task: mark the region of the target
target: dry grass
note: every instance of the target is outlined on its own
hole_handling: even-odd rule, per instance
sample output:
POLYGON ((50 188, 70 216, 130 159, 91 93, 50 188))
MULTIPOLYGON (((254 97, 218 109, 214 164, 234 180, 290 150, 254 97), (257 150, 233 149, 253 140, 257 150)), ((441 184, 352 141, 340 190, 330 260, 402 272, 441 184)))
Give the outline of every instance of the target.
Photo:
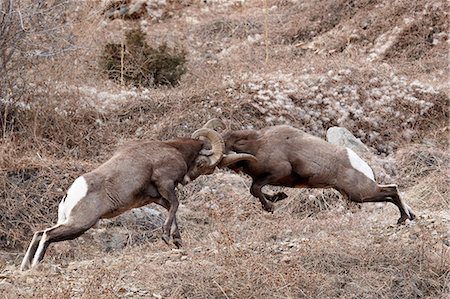
MULTIPOLYGON (((268 298, 337 298, 435 298, 447 294, 449 290, 447 284, 450 274, 448 270, 449 250, 439 239, 445 237, 445 231, 437 230, 430 220, 424 218, 414 225, 399 227, 386 227, 395 214, 385 209, 344 214, 336 211, 321 211, 313 217, 299 218, 287 211, 278 211, 272 215, 262 212, 259 206, 252 207, 239 196, 216 201, 218 207, 212 210, 205 201, 203 206, 197 206, 197 211, 208 215, 208 223, 189 222, 189 228, 183 232, 187 244, 184 250, 171 250, 159 242, 96 256, 91 260, 81 257, 79 252, 68 265, 58 258, 55 262, 63 267, 52 266, 50 260, 39 269, 26 275, 10 274, 15 279, 13 288, 7 291, 6 295, 25 293, 32 287, 36 295, 46 293, 56 297, 81 295, 85 298, 124 296, 161 296, 165 298, 268 298), (61 280, 55 289, 43 281, 61 280), (383 220, 382 214, 387 214, 391 219, 383 220), (200 229, 204 232, 200 235, 194 232, 200 229), (375 217, 379 222, 372 222, 375 217), (435 237, 437 231, 440 237, 435 237)), ((185 211, 180 218, 186 223, 184 216, 191 212, 185 211)))
MULTIPOLYGON (((150 18, 139 24, 147 33, 149 42, 183 45, 187 49, 188 70, 176 88, 134 89, 111 84, 98 68, 98 60, 105 44, 120 41, 126 29, 137 25, 120 20, 105 24, 94 1, 71 2, 62 34, 56 33, 41 40, 55 47, 70 41, 71 49, 46 59, 33 60, 31 71, 17 73, 9 79, 22 78, 18 100, 6 104, 0 98, 0 250, 0 292, 4 297, 93 298, 139 297, 175 298, 446 298, 450 295, 449 224, 448 81, 447 4, 441 1, 359 1, 266 1, 249 0, 241 3, 168 1, 161 18, 150 18), (201 178, 177 191, 182 203, 179 214, 185 249, 173 251, 159 240, 159 217, 154 223, 130 222, 126 217, 103 223, 76 240, 52 245, 41 267, 25 274, 15 271, 33 231, 54 223, 58 201, 75 177, 99 165, 121 144, 134 139, 149 138, 166 139, 188 135, 212 117, 228 119, 232 128, 263 127, 271 124, 290 123, 322 137, 329 125, 341 124, 350 128, 370 146, 386 155, 381 166, 390 176, 389 183, 398 183, 408 204, 417 212, 418 221, 400 227, 394 226, 398 212, 393 206, 357 205, 346 203, 336 192, 319 190, 284 190, 290 198, 278 203, 274 214, 267 214, 249 193, 249 179, 225 171, 201 178), (403 26, 405 17, 415 20, 404 27, 395 43, 375 61, 367 59, 382 35, 396 26, 403 26), (277 104, 288 100, 309 117, 277 104), (366 109, 361 117, 347 116, 358 104, 366 109), (340 119, 329 116, 332 109, 343 112, 340 119), (331 105, 315 100, 329 96, 331 105), (109 242, 118 237, 120 246, 113 247, 109 242), (407 96, 415 96, 418 101, 404 102, 407 96), (389 103, 378 109, 369 108, 378 103, 389 103), (401 113, 409 122, 395 117, 395 112, 401 113)), ((279 192, 275 187, 267 192, 279 192)))

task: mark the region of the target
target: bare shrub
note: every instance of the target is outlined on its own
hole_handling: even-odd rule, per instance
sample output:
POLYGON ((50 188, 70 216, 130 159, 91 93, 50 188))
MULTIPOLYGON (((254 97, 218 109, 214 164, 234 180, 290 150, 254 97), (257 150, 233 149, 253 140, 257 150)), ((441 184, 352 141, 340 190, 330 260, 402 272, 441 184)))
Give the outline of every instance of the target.
POLYGON ((424 145, 412 145, 401 148, 396 154, 401 178, 410 185, 416 183, 428 175, 435 172, 439 172, 443 174, 447 173, 450 162, 450 156, 448 152, 437 148, 424 145))
POLYGON ((3 101, 2 102, 0 98, 0 138, 9 135, 12 131, 16 129, 15 121, 18 113, 18 107, 7 102, 3 101))
POLYGON ((411 187, 408 193, 409 197, 414 198, 416 202, 424 208, 429 209, 433 206, 433 209, 448 209, 450 206, 450 174, 449 170, 450 162, 450 156, 447 149, 442 150, 437 148, 423 145, 414 145, 401 148, 396 154, 399 168, 399 183, 406 187, 411 187))
POLYGON ((426 176, 416 182, 413 186, 408 189, 407 193, 409 198, 417 203, 416 205, 422 209, 434 211, 448 211, 450 207, 450 175, 448 171, 446 172, 436 172, 426 176))
POLYGON ((8 170, 4 170, 0 171, 0 195, 3 199, 0 203, 0 209, 3 211, 0 214, 0 247, 7 248, 15 248, 24 246, 35 230, 56 222, 57 206, 64 193, 62 187, 68 186, 78 174, 87 170, 82 163, 78 162, 73 164, 61 161, 56 164, 32 159, 15 160, 15 168, 9 166, 8 170))
POLYGON ((140 29, 134 29, 125 33, 126 40, 124 45, 111 43, 106 45, 100 63, 101 67, 108 75, 111 80, 139 86, 167 85, 174 86, 178 84, 181 77, 186 71, 184 65, 186 62, 186 54, 185 50, 176 48, 169 48, 165 43, 157 47, 152 47, 148 45, 145 39, 145 33, 140 29))
POLYGON ((65 18, 66 10, 72 10, 76 4, 69 1, 59 1, 41 2, 22 0, 0 1, 0 109, 2 113, 0 120, 2 127, 1 135, 19 122, 13 121, 16 117, 14 111, 29 104, 36 86, 30 82, 32 70, 50 58, 53 58, 63 53, 74 50, 75 46, 68 37, 70 33, 66 30, 70 25, 65 18))
POLYGON ((341 211, 345 208, 349 208, 351 205, 356 206, 356 204, 344 200, 338 192, 333 190, 315 189, 302 189, 300 190, 292 191, 292 193, 289 197, 289 202, 286 203, 286 207, 282 207, 283 211, 285 209, 294 215, 300 218, 308 217, 312 216, 316 217, 320 217, 320 213, 325 211, 334 210, 341 211))

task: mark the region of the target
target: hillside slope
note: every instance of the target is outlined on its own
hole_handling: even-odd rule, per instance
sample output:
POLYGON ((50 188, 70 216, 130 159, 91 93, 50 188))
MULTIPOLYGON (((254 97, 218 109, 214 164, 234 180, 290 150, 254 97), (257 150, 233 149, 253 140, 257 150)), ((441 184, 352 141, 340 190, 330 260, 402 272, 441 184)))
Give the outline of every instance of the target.
POLYGON ((42 7, 23 0, 24 27, 29 28, 25 8, 32 7, 43 16, 17 48, 6 77, 1 76, 0 105, 0 293, 7 298, 114 298, 119 297, 142 298, 450 298, 450 175, 449 130, 448 1, 321 1, 270 0, 152 1, 129 1, 139 8, 131 20, 108 19, 107 3, 96 1, 63 3, 51 2, 42 7), (398 184, 404 198, 417 214, 418 219, 403 226, 395 225, 398 210, 392 205, 354 204, 346 202, 334 191, 286 189, 289 199, 278 203, 273 214, 266 213, 248 191, 250 182, 248 177, 220 170, 178 189, 181 205, 179 215, 184 247, 180 250, 169 247, 160 240, 160 226, 166 212, 156 209, 144 218, 129 213, 112 221, 103 221, 77 240, 52 245, 42 265, 24 274, 17 270, 33 231, 49 226, 56 220, 57 204, 73 179, 105 161, 118 146, 131 140, 147 138, 166 139, 189 135, 212 117, 224 118, 235 128, 257 128, 278 124, 290 124, 322 138, 330 126, 345 126, 368 146, 372 154, 371 164, 377 171, 380 182, 398 184), (100 58, 107 43, 121 43, 127 30, 142 28, 149 44, 184 48, 187 56, 186 72, 175 87, 130 87, 111 82, 100 68, 100 58))

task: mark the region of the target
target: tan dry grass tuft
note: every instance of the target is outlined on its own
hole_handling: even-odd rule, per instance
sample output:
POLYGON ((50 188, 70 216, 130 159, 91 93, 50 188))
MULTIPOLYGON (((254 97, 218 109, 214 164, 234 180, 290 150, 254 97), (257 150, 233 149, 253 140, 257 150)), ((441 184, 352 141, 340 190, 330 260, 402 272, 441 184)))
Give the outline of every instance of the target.
POLYGON ((408 190, 409 198, 417 203, 418 206, 425 209, 440 210, 448 210, 450 207, 450 176, 447 170, 446 174, 439 173, 441 174, 436 173, 426 176, 415 185, 408 190))
POLYGON ((404 187, 410 187, 408 194, 412 201, 416 202, 419 207, 428 209, 430 208, 440 210, 440 209, 447 210, 450 206, 450 173, 448 168, 450 164, 450 156, 447 149, 441 149, 424 145, 412 145, 400 149, 397 154, 398 168, 399 170, 398 177, 400 185, 404 187))
POLYGON ((397 159, 401 177, 407 182, 411 183, 416 183, 431 173, 448 174, 448 166, 450 162, 450 155, 446 148, 442 149, 437 148, 434 146, 415 144, 417 145, 411 145, 401 148, 397 153, 398 158, 397 159))
POLYGON ((14 160, 14 169, 7 164, 9 167, 0 171, 0 194, 3 199, 0 203, 0 207, 2 211, 0 215, 0 247, 11 249, 24 246, 35 230, 43 228, 55 222, 57 206, 64 193, 62 187, 68 186, 80 172, 84 172, 90 166, 88 163, 72 162, 66 160, 62 161, 44 159, 37 156, 26 159, 14 160))

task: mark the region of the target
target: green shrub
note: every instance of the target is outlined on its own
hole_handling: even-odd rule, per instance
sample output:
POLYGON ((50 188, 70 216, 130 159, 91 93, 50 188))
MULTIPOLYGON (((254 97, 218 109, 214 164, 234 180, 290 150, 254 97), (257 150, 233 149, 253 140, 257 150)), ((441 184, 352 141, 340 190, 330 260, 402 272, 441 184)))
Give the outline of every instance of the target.
POLYGON ((174 86, 178 84, 181 76, 185 73, 186 53, 184 49, 176 48, 171 48, 164 44, 154 47, 149 46, 145 40, 146 34, 140 29, 134 29, 125 33, 125 41, 124 45, 112 43, 106 45, 100 62, 102 70, 106 72, 111 80, 127 84, 131 84, 135 86, 169 85, 174 86))

